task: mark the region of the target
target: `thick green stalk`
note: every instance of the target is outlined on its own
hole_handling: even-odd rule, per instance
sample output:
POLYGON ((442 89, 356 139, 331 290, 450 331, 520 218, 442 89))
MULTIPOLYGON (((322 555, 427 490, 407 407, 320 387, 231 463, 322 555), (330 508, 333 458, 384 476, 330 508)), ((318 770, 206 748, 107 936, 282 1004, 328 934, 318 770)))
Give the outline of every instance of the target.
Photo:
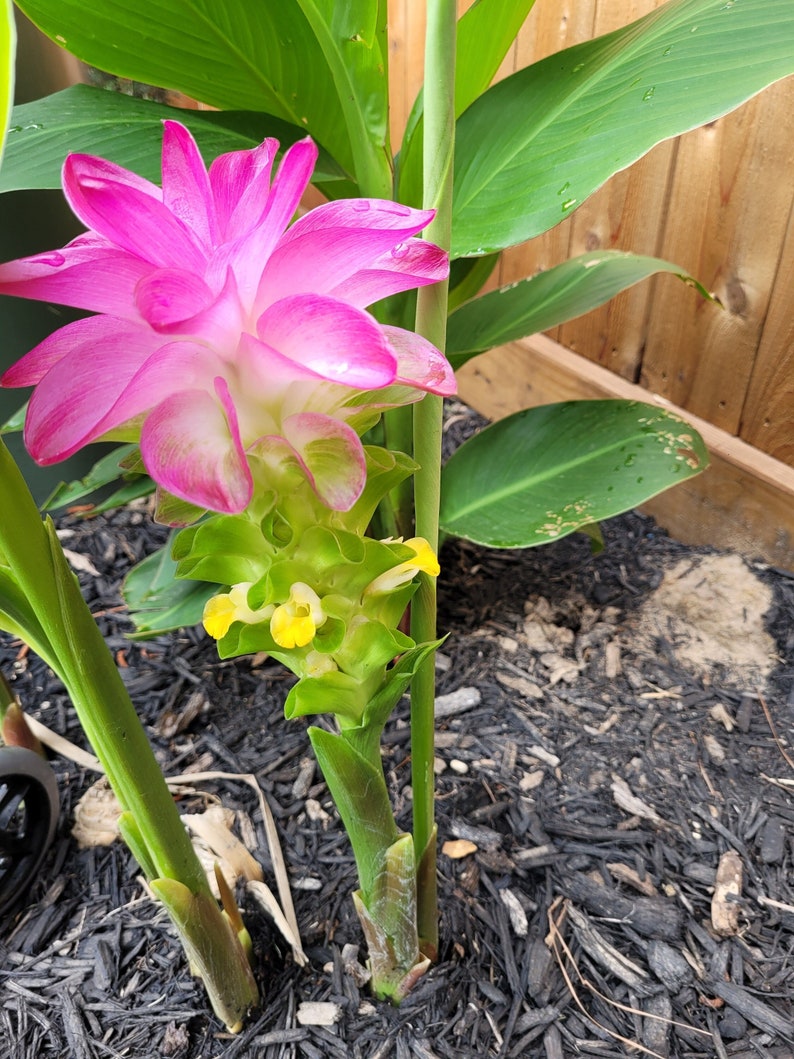
POLYGON ((21 474, 4 444, 0 443, 0 554, 40 623, 87 738, 100 761, 138 841, 145 869, 154 879, 175 881, 184 888, 186 901, 194 900, 204 910, 202 920, 194 916, 195 938, 179 924, 186 948, 203 952, 202 975, 216 1011, 230 1025, 238 1025, 246 1009, 256 1000, 256 987, 246 960, 240 958, 237 941, 218 907, 150 745, 109 650, 81 594, 77 580, 68 566, 51 520, 43 522, 21 474))
MULTIPOLYGON (((424 176, 423 207, 437 210, 433 223, 424 231, 425 238, 448 250, 451 244, 452 188, 455 120, 454 107, 455 55, 457 10, 455 0, 428 0, 425 51, 424 121, 424 176)), ((433 864, 434 824, 434 664, 432 655, 413 679, 411 712, 414 839, 418 863, 433 864)), ((414 479, 416 534, 427 539, 434 548, 438 547, 442 418, 442 399, 429 394, 416 406, 414 416, 414 457, 421 466, 414 479)), ((416 330, 440 349, 445 349, 448 290, 447 281, 418 290, 416 330)), ((422 575, 422 583, 412 603, 411 636, 419 643, 436 639, 436 593, 434 581, 422 575)), ((418 930, 429 954, 437 951, 437 908, 434 871, 420 871, 418 902, 418 930)))

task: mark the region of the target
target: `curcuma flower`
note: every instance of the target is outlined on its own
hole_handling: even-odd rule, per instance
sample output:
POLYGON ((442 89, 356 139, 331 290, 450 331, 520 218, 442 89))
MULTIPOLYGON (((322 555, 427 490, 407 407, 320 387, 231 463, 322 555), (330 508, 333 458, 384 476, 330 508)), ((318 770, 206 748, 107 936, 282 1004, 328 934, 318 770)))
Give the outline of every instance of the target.
POLYGON ((257 148, 219 156, 207 171, 191 134, 179 122, 164 122, 162 188, 102 158, 72 153, 63 166, 63 187, 70 206, 89 230, 64 248, 0 265, 0 293, 58 302, 98 313, 60 328, 3 375, 2 386, 35 386, 24 429, 27 448, 40 464, 53 464, 100 437, 139 441, 145 468, 162 489, 197 506, 235 514, 249 505, 256 471, 298 466, 327 507, 347 511, 365 484, 364 454, 357 430, 366 428, 382 408, 417 400, 426 392, 454 393, 454 375, 442 354, 419 335, 378 323, 365 307, 387 296, 443 279, 449 270, 446 254, 432 244, 412 238, 428 224, 434 214, 382 200, 344 200, 320 205, 289 225, 309 181, 318 152, 309 138, 292 145, 271 180, 278 143, 268 138, 257 148))

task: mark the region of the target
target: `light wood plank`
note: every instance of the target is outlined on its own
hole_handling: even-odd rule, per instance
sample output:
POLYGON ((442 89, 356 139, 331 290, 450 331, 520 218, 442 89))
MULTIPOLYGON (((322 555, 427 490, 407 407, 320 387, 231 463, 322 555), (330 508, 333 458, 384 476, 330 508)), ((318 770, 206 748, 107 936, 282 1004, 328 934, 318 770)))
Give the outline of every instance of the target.
POLYGON ((791 142, 794 137, 794 79, 773 87, 721 120, 680 139, 673 189, 662 247, 663 256, 682 265, 721 300, 725 312, 701 301, 694 292, 656 283, 640 380, 646 387, 732 433, 737 433, 785 234, 792 197, 791 180, 782 178, 790 171, 791 142))

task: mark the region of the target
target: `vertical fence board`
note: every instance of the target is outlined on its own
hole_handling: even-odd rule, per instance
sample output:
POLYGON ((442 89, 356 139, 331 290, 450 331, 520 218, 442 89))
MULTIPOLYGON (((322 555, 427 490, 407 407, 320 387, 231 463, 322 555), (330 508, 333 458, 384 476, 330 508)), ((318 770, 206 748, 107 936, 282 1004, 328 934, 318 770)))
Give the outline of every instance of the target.
POLYGON ((651 309, 641 382, 687 410, 732 433, 739 433, 742 411, 785 237, 792 192, 790 181, 780 178, 790 171, 794 125, 794 82, 775 85, 725 118, 681 137, 662 246, 662 255, 684 266, 718 297, 725 307, 722 311, 700 300, 695 293, 656 283, 651 309))
MULTIPOLYGON (((794 308, 791 303, 794 289, 794 209, 789 216, 787 236, 774 284, 769 311, 764 326, 751 380, 740 431, 742 438, 753 446, 794 467, 794 308)), ((794 167, 794 158, 789 164, 794 167)))

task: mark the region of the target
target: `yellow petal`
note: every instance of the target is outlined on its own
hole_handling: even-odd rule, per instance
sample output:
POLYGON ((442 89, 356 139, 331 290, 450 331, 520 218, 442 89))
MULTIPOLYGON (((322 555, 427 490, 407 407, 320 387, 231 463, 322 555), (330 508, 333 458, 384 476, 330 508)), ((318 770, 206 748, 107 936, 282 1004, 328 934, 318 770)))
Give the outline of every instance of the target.
POLYGON ((203 625, 208 634, 216 640, 222 638, 228 631, 235 618, 236 607, 234 602, 229 594, 221 594, 208 600, 204 607, 203 618, 203 625))
POLYGON ((440 572, 440 566, 436 556, 428 541, 424 538, 420 537, 416 537, 405 542, 406 545, 414 550, 416 554, 414 559, 409 561, 411 565, 430 576, 437 577, 440 572))

